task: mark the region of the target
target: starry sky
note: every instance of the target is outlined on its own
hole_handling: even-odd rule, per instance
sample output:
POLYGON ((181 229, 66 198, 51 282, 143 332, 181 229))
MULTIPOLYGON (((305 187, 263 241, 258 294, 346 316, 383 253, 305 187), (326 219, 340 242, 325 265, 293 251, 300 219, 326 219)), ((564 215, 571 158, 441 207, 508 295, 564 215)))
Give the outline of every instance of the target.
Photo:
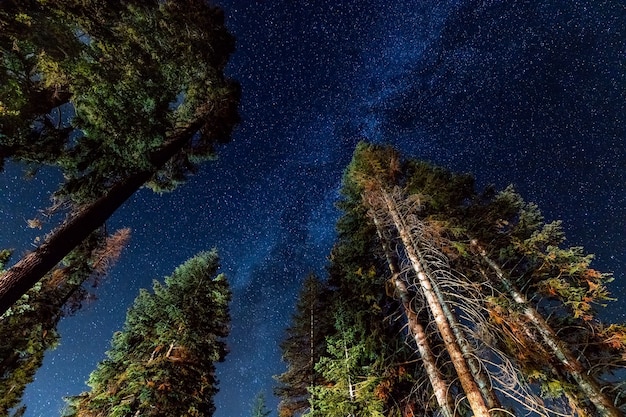
MULTIPOLYGON (((158 195, 141 189, 107 223, 109 230, 129 226, 133 231, 131 243, 97 293, 99 299, 61 323, 61 347, 47 354, 44 365, 26 393, 27 417, 54 416, 63 405, 62 397, 83 392, 89 373, 104 356, 113 332, 122 326, 127 309, 141 287, 149 287, 153 279, 163 277, 196 252, 217 246, 234 292, 229 356, 218 368, 221 391, 216 398, 216 417, 248 416, 255 395, 263 390, 273 410, 277 401, 271 397, 272 375, 283 372, 278 344, 291 315, 301 280, 311 271, 322 275, 333 240, 342 173, 358 140, 393 144, 409 155, 476 176, 479 187, 494 183, 499 188, 513 183, 526 200, 537 202, 548 220, 563 219, 569 245, 582 245, 597 256, 594 267, 616 274, 611 288, 615 296, 626 300, 626 7, 621 0, 523 1, 440 0, 436 1, 223 0, 228 26, 239 41, 227 71, 242 84, 241 122, 230 143, 219 148, 219 161, 203 165, 198 173, 173 193, 158 195)), ((0 177, 1 247, 28 249, 38 232, 26 228, 26 221, 47 205, 48 193, 61 179, 48 171, 25 183, 21 167, 9 164, 0 177)), ((612 320, 626 321, 626 304, 613 302, 604 316, 612 320)))

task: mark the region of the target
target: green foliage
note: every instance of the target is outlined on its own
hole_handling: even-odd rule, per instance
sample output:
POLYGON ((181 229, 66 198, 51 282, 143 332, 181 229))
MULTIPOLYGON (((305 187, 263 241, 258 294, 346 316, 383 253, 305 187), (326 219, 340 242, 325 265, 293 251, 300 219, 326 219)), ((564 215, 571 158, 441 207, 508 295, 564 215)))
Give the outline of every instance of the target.
MULTIPOLYGON (((45 352, 56 347, 60 339, 56 327, 63 316, 74 314, 90 296, 83 284, 89 280, 94 287, 107 269, 112 264, 127 240, 127 234, 119 238, 119 232, 106 239, 102 233, 94 233, 90 238, 65 258, 61 265, 46 276, 5 313, 0 318, 0 415, 7 415, 9 409, 18 404, 27 384, 31 382, 42 363, 45 352)), ((10 254, 3 251, 4 256, 10 254)))
POLYGON ((461 206, 474 194, 474 177, 468 174, 456 174, 439 167, 434 166, 426 162, 422 161, 409 160, 405 169, 407 179, 406 190, 409 195, 421 195, 426 206, 424 209, 429 212, 438 213, 445 213, 449 216, 454 215, 454 211, 458 211, 461 206))
POLYGON ((165 285, 154 281, 152 293, 142 289, 127 315, 123 331, 115 333, 106 360, 100 363, 89 379, 90 392, 70 399, 67 416, 132 416, 137 415, 170 416, 211 416, 215 410, 213 398, 217 391, 217 381, 215 377, 215 363, 223 360, 227 352, 224 340, 229 331, 229 318, 228 305, 231 295, 226 278, 221 274, 217 275, 218 263, 217 253, 213 251, 200 253, 177 268, 172 275, 165 279, 165 285))
POLYGON ((388 268, 384 259, 379 256, 381 249, 374 225, 368 215, 368 209, 363 203, 363 193, 378 182, 372 177, 381 174, 388 185, 402 178, 402 165, 397 153, 390 148, 383 148, 382 155, 376 154, 376 147, 362 143, 358 147, 353 161, 346 171, 341 199, 337 205, 345 212, 337 224, 338 237, 330 258, 327 303, 326 309, 330 326, 325 329, 325 345, 322 356, 318 359, 315 367, 321 378, 310 390, 309 409, 305 415, 310 416, 371 416, 395 415, 408 404, 411 383, 407 383, 405 362, 412 363, 413 352, 404 342, 403 322, 397 320, 398 302, 387 296, 386 275, 388 268), (395 162, 392 168, 386 167, 390 160, 395 162))
POLYGON ((263 392, 259 392, 255 398, 252 409, 251 417, 266 417, 270 415, 271 411, 266 408, 265 397, 263 392))
POLYGON ((223 77, 223 70, 234 47, 234 38, 225 30, 223 12, 201 0, 157 1, 104 2, 99 0, 46 2, 31 0, 18 5, 13 2, 3 2, 0 8, 0 24, 4 31, 0 38, 0 62, 6 70, 0 72, 0 155, 36 164, 51 164, 59 167, 68 179, 56 195, 81 204, 102 195, 114 183, 136 172, 153 169, 151 156, 165 145, 174 131, 194 125, 198 132, 163 169, 155 172, 154 189, 171 189, 193 171, 196 163, 214 157, 214 144, 226 141, 237 118, 238 86, 223 77), (72 107, 58 107, 70 100, 72 107))
MULTIPOLYGON (((606 285, 613 277, 590 268, 592 257, 579 247, 563 247, 565 239, 560 221, 546 222, 537 206, 526 202, 511 186, 498 193, 490 187, 481 194, 474 193, 472 176, 454 174, 421 161, 405 160, 392 148, 360 143, 344 175, 342 197, 337 206, 345 212, 337 224, 338 238, 330 256, 329 275, 329 310, 335 326, 327 330, 325 352, 317 361, 316 368, 323 378, 311 388, 310 407, 307 416, 383 415, 387 416, 437 413, 428 385, 415 385, 423 376, 419 367, 409 370, 400 364, 412 363, 414 350, 404 340, 406 333, 396 327, 401 324, 397 301, 390 298, 385 255, 368 211, 372 207, 369 201, 382 191, 394 195, 410 214, 420 219, 419 238, 443 253, 451 269, 469 281, 448 294, 458 304, 468 300, 481 306, 474 312, 487 326, 463 322, 484 338, 473 341, 488 350, 485 341, 506 357, 503 361, 517 369, 518 375, 543 395, 547 406, 563 396, 575 411, 591 407, 579 386, 573 384, 567 368, 543 342, 540 332, 524 313, 528 305, 540 312, 561 339, 561 343, 574 353, 611 399, 623 409, 623 385, 618 382, 626 361, 626 332, 621 324, 603 324, 598 316, 598 310, 611 300, 606 285), (477 247, 498 264, 529 302, 522 305, 509 296, 508 288, 478 254, 477 247)), ((433 345, 439 369, 449 381, 457 378, 436 332, 430 331, 428 337, 433 345)), ((403 252, 392 244, 391 248, 400 265, 403 252)), ((451 382, 450 394, 462 393, 457 382, 451 382)), ((419 318, 428 324, 429 316, 419 312, 419 318)), ((383 232, 393 236, 393 230, 383 225, 383 232)), ((460 415, 470 413, 461 404, 460 415)), ((416 312, 423 308, 416 302, 416 312)))
POLYGON ((344 178, 344 192, 361 194, 373 187, 380 187, 389 190, 395 187, 403 188, 408 194, 419 196, 425 212, 446 212, 451 215, 450 210, 457 210, 468 199, 474 195, 474 180, 471 175, 463 174, 456 174, 439 167, 434 166, 424 161, 406 160, 392 147, 375 145, 362 142, 356 146, 353 158, 346 171, 344 178))
POLYGON ((329 356, 321 358, 317 366, 327 381, 326 385, 314 387, 311 391, 311 408, 304 416, 311 417, 325 416, 342 417, 347 415, 362 416, 383 417, 384 403, 375 393, 380 378, 375 375, 369 364, 371 359, 363 342, 356 341, 347 333, 345 338, 339 336, 329 340, 328 345, 329 356))
POLYGON ((52 76, 48 79, 47 67, 58 67, 63 62, 69 62, 79 57, 81 45, 74 35, 68 22, 56 18, 48 3, 34 0, 28 0, 21 2, 3 2, 0 8, 0 64, 3 69, 0 73, 0 159, 0 169, 3 164, 3 157, 12 156, 29 161, 34 154, 46 164, 60 154, 68 135, 61 129, 54 129, 53 124, 46 116, 52 109, 65 102, 69 97, 65 88, 55 83, 52 76), (20 147, 26 143, 30 146, 28 151, 20 147), (51 132, 57 130, 58 135, 51 132))
POLYGON ((13 251, 9 249, 4 249, 0 250, 0 271, 1 271, 9 260, 11 256, 13 251))
POLYGON ((283 359, 287 366, 287 370, 283 373, 274 377, 278 383, 274 390, 275 395, 281 399, 278 409, 279 417, 291 417, 302 412, 308 408, 309 388, 313 386, 323 384, 323 377, 315 368, 315 363, 326 353, 325 346, 325 338, 332 328, 332 318, 329 311, 330 306, 329 301, 330 292, 326 284, 313 274, 309 274, 304 281, 296 305, 296 310, 290 326, 286 329, 285 336, 280 345, 283 359))
POLYGON ((346 171, 344 178, 345 182, 353 183, 361 192, 370 188, 378 186, 389 187, 395 184, 397 177, 401 170, 401 163, 399 153, 391 147, 383 147, 369 144, 361 141, 357 146, 354 153, 353 158, 346 171))
POLYGON ((24 2, 0 2, 0 104, 0 170, 5 157, 27 163, 32 173, 43 164, 52 165, 62 173, 64 181, 53 195, 53 204, 48 212, 64 211, 68 220, 47 236, 44 249, 37 249, 28 260, 29 268, 13 268, 8 273, 16 284, 3 287, 3 312, 27 288, 43 277, 44 269, 36 266, 55 264, 92 231, 97 228, 135 191, 145 184, 159 191, 172 189, 196 169, 196 163, 213 158, 215 145, 228 141, 238 118, 239 86, 224 76, 224 68, 234 48, 234 39, 225 29, 223 12, 202 0, 109 2, 100 0, 72 0, 50 1, 28 0, 24 2))

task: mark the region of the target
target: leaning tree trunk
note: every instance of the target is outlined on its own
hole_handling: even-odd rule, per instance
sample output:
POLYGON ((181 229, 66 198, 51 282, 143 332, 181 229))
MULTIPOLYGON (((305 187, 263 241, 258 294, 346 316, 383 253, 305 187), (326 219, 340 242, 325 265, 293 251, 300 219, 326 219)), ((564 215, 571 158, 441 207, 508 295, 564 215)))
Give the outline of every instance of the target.
MULTIPOLYGON (((467 361, 470 370, 485 400, 486 404, 490 409, 495 410, 501 409, 501 405, 499 400, 495 394, 488 376, 486 375, 484 366, 482 367, 461 329, 461 325, 456 316, 451 310, 448 305, 444 295, 435 279, 431 284, 434 292, 442 307, 442 309, 448 321, 463 354, 467 361)), ((503 416, 504 414, 500 412, 493 411, 494 415, 503 416)))
POLYGON ((502 270, 492 259, 488 257, 485 250, 473 239, 472 244, 477 250, 482 259, 493 269, 503 287, 510 294, 514 301, 520 305, 523 309, 524 314, 536 328, 546 344, 557 358, 563 365, 566 370, 576 382, 580 389, 584 394, 594 405, 600 414, 607 417, 624 417, 624 415, 601 390, 594 378, 585 370, 583 366, 573 353, 567 348, 554 331, 537 310, 533 308, 524 295, 520 293, 502 270))
MULTIPOLYGON (((506 413, 500 411, 502 408, 501 404, 492 387, 491 381, 486 373, 486 368, 482 366, 474 350, 470 345, 458 319, 456 314, 450 309, 448 300, 441 288, 437 279, 431 280, 431 285, 436 296, 464 357, 465 357, 470 370, 482 394, 487 406, 492 412, 493 416, 504 417, 506 413)), ((449 266, 447 257, 437 249, 432 243, 427 243, 429 252, 441 263, 438 269, 440 271, 443 266, 448 273, 450 277, 455 276, 449 266)), ((416 225, 420 231, 425 226, 418 224, 419 220, 415 220, 415 224, 408 224, 409 228, 416 225)), ((419 258, 423 266, 429 264, 425 259, 419 258)), ((415 233, 410 235, 411 243, 414 243, 414 239, 415 233)), ((432 276, 432 272, 427 271, 427 275, 432 276)), ((416 255, 420 256, 419 251, 416 255)))
POLYGON ((404 314, 407 320, 409 331, 413 338, 417 346, 426 373, 438 404, 444 417, 455 417, 454 408, 454 403, 449 393, 449 384, 444 378, 436 362, 436 358, 431 349, 425 330, 411 304, 412 298, 407 288, 406 284, 400 277, 400 270, 395 259, 392 255, 387 241, 383 234, 380 224, 375 214, 372 215, 375 224, 378 236, 385 254, 388 266, 391 272, 395 291, 402 304, 404 314))
POLYGON ((65 222, 53 231, 38 248, 28 254, 0 276, 0 315, 4 314, 16 301, 32 287, 73 249, 99 227, 131 196, 145 183, 169 160, 178 153, 193 136, 203 124, 203 120, 198 120, 186 128, 173 135, 162 147, 150 155, 151 169, 138 172, 113 186, 105 195, 80 209, 77 213, 72 213, 65 222))
POLYGON ((478 385, 474 379, 466 360, 461 350, 440 303, 432 287, 431 282, 421 262, 416 249, 413 244, 409 230, 398 211, 396 202, 385 190, 379 189, 380 196, 397 230, 406 252, 416 274, 424 296, 432 314, 457 374, 462 387, 466 395, 470 406, 476 417, 489 417, 490 413, 478 385))

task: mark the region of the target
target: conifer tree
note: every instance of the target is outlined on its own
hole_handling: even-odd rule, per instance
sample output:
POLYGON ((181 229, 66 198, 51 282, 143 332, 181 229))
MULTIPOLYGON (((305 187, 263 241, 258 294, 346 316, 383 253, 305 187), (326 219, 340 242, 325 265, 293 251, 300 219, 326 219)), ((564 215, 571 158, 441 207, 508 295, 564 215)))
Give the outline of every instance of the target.
POLYGON ((218 255, 215 251, 200 253, 179 266, 164 284, 154 281, 152 293, 142 289, 128 313, 123 330, 114 334, 111 349, 107 353, 107 359, 100 363, 88 379, 91 391, 69 399, 69 405, 65 415, 81 417, 94 416, 212 416, 215 409, 213 399, 217 391, 217 380, 215 376, 215 363, 222 361, 227 351, 224 339, 229 334, 229 317, 228 304, 231 298, 228 282, 223 274, 218 274, 218 255))
POLYGON ((0 4, 0 22, 4 28, 0 40, 0 63, 5 69, 0 90, 0 162, 8 158, 29 164, 35 169, 43 164, 54 166, 62 171, 65 181, 54 195, 51 211, 63 211, 67 216, 65 221, 50 232, 40 247, 20 260, 0 277, 0 314, 8 308, 94 230, 101 226, 116 209, 144 184, 158 191, 171 190, 196 168, 197 163, 213 158, 215 146, 228 140, 237 121, 238 85, 224 76, 223 70, 234 47, 234 38, 225 30, 223 12, 202 0, 109 2, 100 0, 43 2, 33 0, 22 3, 5 1, 0 4))
POLYGON ((27 384, 33 380, 35 373, 41 365, 46 350, 55 348, 59 340, 57 325, 62 317, 74 314, 91 295, 88 287, 96 287, 103 277, 119 256, 129 237, 129 229, 123 229, 106 238, 102 232, 95 233, 67 256, 60 266, 47 275, 0 318, 0 415, 7 415, 9 409, 17 405, 27 384))
POLYGON ((345 214, 337 224, 338 238, 330 257, 328 285, 329 289, 327 313, 332 326, 326 335, 326 354, 318 361, 316 368, 325 381, 311 389, 310 407, 305 416, 346 415, 400 415, 409 411, 429 415, 433 410, 429 403, 429 394, 418 400, 415 395, 408 395, 415 384, 419 384, 426 377, 417 365, 414 351, 406 347, 404 324, 397 314, 401 303, 389 295, 393 294, 393 289, 386 280, 388 267, 378 256, 382 253, 380 242, 376 239, 376 230, 373 224, 367 221, 367 210, 361 202, 358 187, 346 181, 342 190, 344 197, 338 204, 345 214))
POLYGON ((315 369, 315 365, 318 360, 325 352, 324 338, 328 331, 330 325, 327 312, 329 292, 324 283, 315 274, 309 274, 303 283, 296 305, 296 311, 292 319, 292 324, 287 328, 285 339, 281 342, 282 358, 287 366, 287 371, 275 377, 279 384, 275 389, 275 395, 281 399, 278 408, 279 417, 290 417, 300 414, 308 408, 309 388, 322 383, 322 377, 315 369))
POLYGON ((329 354, 321 358, 317 365, 328 383, 324 386, 319 386, 311 388, 311 407, 306 416, 314 417, 329 416, 327 417, 358 416, 384 417, 385 402, 377 396, 376 388, 381 380, 380 369, 368 369, 368 357, 369 353, 365 341, 356 339, 357 334, 347 327, 345 332, 329 338, 327 349, 329 354))
POLYGON ((265 399, 263 392, 259 392, 255 398, 252 409, 251 417, 267 417, 271 414, 271 410, 267 410, 265 399))
MULTIPOLYGON (((457 175, 422 162, 404 159, 392 149, 360 143, 344 178, 343 200, 339 203, 345 214, 338 224, 339 238, 331 257, 330 278, 335 318, 344 317, 327 336, 327 354, 316 365, 329 383, 312 388, 311 415, 322 409, 333 415, 473 415, 496 416, 528 412, 540 415, 623 416, 625 387, 619 376, 625 364, 624 325, 601 322, 596 312, 610 297, 605 285, 611 277, 590 268, 591 257, 580 248, 561 247, 564 239, 559 222, 546 223, 535 205, 526 203, 510 188, 498 193, 488 189, 481 194, 475 193, 471 176, 457 175), (368 309, 354 298, 364 299, 364 288, 383 310, 408 326, 407 332, 388 333, 389 322, 369 315, 382 326, 378 349, 363 346, 374 341, 369 334, 358 333, 359 324, 344 319, 361 315, 368 309), (381 346, 400 336, 408 342, 402 347, 420 358, 423 368, 411 372, 411 385, 398 365, 389 360, 393 350, 381 346), (371 287, 368 280, 351 281, 351 273, 367 270, 379 288, 371 287), (366 397, 373 408, 364 413, 359 406, 366 397)), ((411 353, 396 349, 396 357, 411 358, 411 353)))
POLYGON ((438 405, 444 417, 452 417, 455 415, 453 401, 449 391, 450 385, 437 365, 437 360, 434 354, 423 323, 413 306, 414 292, 409 290, 406 283, 400 276, 401 272, 397 258, 392 251, 387 237, 383 231, 379 221, 374 213, 372 213, 372 218, 391 274, 390 283, 393 287, 393 295, 400 300, 404 313, 409 333, 412 335, 420 355, 423 365, 424 370, 428 378, 438 405))

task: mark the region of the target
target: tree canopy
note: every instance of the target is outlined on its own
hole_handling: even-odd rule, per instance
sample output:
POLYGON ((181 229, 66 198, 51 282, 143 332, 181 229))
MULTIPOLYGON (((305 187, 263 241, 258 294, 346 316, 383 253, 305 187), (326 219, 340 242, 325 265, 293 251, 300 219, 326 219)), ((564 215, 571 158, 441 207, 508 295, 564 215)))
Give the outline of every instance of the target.
POLYGON ((224 78, 223 70, 234 47, 234 38, 224 29, 223 12, 201 0, 173 1, 132 1, 120 3, 91 0, 83 2, 66 1, 42 2, 33 0, 19 3, 3 2, 0 12, 3 34, 0 38, 3 70, 0 121, 0 156, 35 164, 49 164, 59 167, 68 179, 58 194, 80 204, 102 194, 107 188, 120 179, 151 166, 151 154, 163 146, 177 129, 195 127, 173 160, 153 178, 153 186, 162 189, 171 188, 193 168, 193 163, 212 156, 215 143, 228 140, 230 131, 237 118, 238 84, 224 78), (71 107, 61 105, 69 102, 71 107))
POLYGON ((3 68, 0 90, 0 167, 7 158, 27 164, 34 172, 45 164, 61 171, 65 180, 54 194, 52 205, 38 221, 45 220, 46 214, 60 211, 67 214, 66 221, 51 232, 40 248, 20 261, 0 277, 0 307, 3 312, 94 230, 101 226, 115 210, 141 186, 147 185, 158 191, 171 190, 195 170, 198 163, 213 157, 216 144, 227 142, 238 119, 239 85, 224 76, 224 69, 234 48, 234 39, 225 28, 223 12, 202 0, 105 2, 100 0, 45 2, 33 0, 25 2, 1 2, 0 7, 0 64, 3 68))
POLYGON ((224 339, 229 333, 229 303, 232 296, 225 276, 218 273, 218 257, 216 251, 199 253, 177 268, 171 276, 165 278, 164 284, 154 281, 152 293, 142 289, 127 314, 123 330, 114 334, 111 348, 107 353, 107 359, 100 363, 87 381, 92 391, 70 398, 65 416, 191 416, 212 416, 215 409, 213 398, 217 391, 217 380, 215 374, 215 363, 223 361, 227 352, 224 339))
POLYGON ((31 382, 42 363, 45 352, 56 347, 61 339, 56 327, 62 318, 76 313, 83 304, 94 298, 93 288, 97 287, 107 271, 114 263, 127 243, 130 235, 129 229, 122 229, 107 237, 101 230, 93 234, 65 258, 58 267, 48 274, 23 297, 0 317, 0 397, 0 415, 8 415, 8 411, 19 403, 27 384, 31 382))
MULTIPOLYGON (((626 349, 623 324, 603 322, 598 313, 611 299, 606 286, 612 276, 589 267, 592 257, 579 247, 566 247, 560 222, 546 222, 535 204, 525 202, 511 187, 497 193, 491 188, 477 194, 471 176, 455 174, 422 161, 407 159, 389 147, 360 143, 346 171, 340 207, 345 213, 338 223, 338 238, 330 259, 326 316, 335 324, 325 331, 325 346, 314 367, 323 377, 309 389, 309 407, 304 416, 484 415, 503 416, 512 413, 537 413, 543 415, 624 416, 624 387, 621 381, 626 349)), ((288 370, 298 366, 298 360, 288 359, 288 370)))

